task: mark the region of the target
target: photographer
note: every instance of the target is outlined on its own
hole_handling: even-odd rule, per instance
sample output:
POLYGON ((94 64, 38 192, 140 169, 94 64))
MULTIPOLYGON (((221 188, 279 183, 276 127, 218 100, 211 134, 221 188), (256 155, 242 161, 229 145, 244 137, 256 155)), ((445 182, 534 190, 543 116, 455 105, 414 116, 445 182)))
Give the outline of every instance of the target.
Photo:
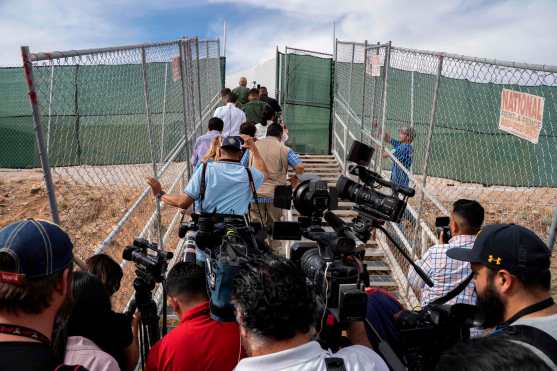
MULTIPOLYGON (((468 277, 471 273, 470 264, 449 258, 446 253, 447 249, 458 247, 462 248, 471 249, 484 220, 484 209, 477 201, 461 199, 454 202, 449 225, 452 237, 448 241, 442 232, 439 238, 441 244, 430 247, 421 259, 415 262, 435 282, 433 287, 426 286, 423 280, 419 277, 414 269, 410 268, 408 279, 409 284, 415 289, 421 290, 421 296, 420 300, 422 307, 445 295, 468 277)), ((470 282, 463 292, 449 302, 449 304, 460 303, 475 305, 476 299, 473 283, 470 282)))
MULTIPOLYGON (((161 201, 171 206, 186 209, 196 201, 196 210, 202 212, 242 216, 248 214, 249 204, 252 198, 252 193, 250 189, 250 179, 245 167, 240 164, 242 143, 239 137, 226 137, 220 148, 219 161, 209 162, 204 166, 199 166, 193 174, 186 187, 183 194, 165 194, 160 183, 156 178, 148 177, 147 181, 150 186, 155 197, 160 197, 161 201), (206 193, 201 201, 201 186, 203 173, 205 176, 203 181, 206 186, 206 193)), ((267 169, 254 144, 253 140, 246 140, 243 148, 248 148, 254 155, 256 168, 262 169, 262 173, 254 167, 250 168, 254 185, 257 190, 264 182, 267 169)))
POLYGON ((234 281, 233 302, 243 344, 250 357, 240 361, 235 370, 239 371, 256 370, 326 370, 328 362, 342 360, 345 370, 389 370, 383 360, 370 349, 363 322, 352 323, 349 333, 350 340, 355 344, 364 344, 346 347, 334 354, 322 348, 318 342, 312 340, 314 333, 314 321, 316 309, 313 293, 307 285, 305 276, 292 262, 283 258, 269 255, 264 258, 251 260, 242 265, 234 281))
POLYGON ((170 304, 178 315, 180 319, 180 324, 152 347, 148 355, 146 367, 146 371, 196 370, 219 371, 232 370, 237 363, 240 355, 239 326, 233 322, 220 323, 210 318, 204 269, 192 263, 177 262, 168 274, 166 283, 170 304))
POLYGON ((478 296, 477 310, 484 316, 484 328, 498 327, 494 335, 505 335, 510 337, 517 343, 530 349, 553 369, 557 369, 557 307, 550 294, 551 279, 550 264, 551 251, 539 237, 529 229, 513 224, 495 224, 484 227, 477 237, 472 249, 464 248, 454 248, 447 251, 449 257, 456 260, 471 263, 476 291, 478 296))

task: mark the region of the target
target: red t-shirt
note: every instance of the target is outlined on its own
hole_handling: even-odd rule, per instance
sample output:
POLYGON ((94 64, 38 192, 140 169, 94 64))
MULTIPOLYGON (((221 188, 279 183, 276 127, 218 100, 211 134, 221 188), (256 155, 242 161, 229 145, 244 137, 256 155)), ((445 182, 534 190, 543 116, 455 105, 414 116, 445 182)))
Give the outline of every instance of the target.
POLYGON ((240 358, 240 337, 238 325, 234 322, 219 322, 210 318, 209 311, 209 302, 197 306, 183 314, 179 325, 154 345, 147 356, 146 371, 163 370, 167 371, 174 370, 186 370, 190 371, 201 370, 209 370, 222 371, 233 370, 240 358))

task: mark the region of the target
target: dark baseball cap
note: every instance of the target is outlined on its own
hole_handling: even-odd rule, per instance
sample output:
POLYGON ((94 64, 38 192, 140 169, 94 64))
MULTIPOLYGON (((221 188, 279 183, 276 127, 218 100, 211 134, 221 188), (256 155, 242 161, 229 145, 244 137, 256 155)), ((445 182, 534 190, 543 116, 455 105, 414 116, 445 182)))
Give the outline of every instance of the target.
POLYGON ((228 136, 223 139, 222 145, 221 143, 221 148, 226 148, 235 150, 240 151, 242 147, 243 141, 240 136, 228 136))
POLYGON ((73 245, 67 233, 56 224, 43 220, 27 219, 7 225, 0 230, 0 254, 8 254, 13 258, 15 265, 15 271, 7 272, 0 271, 0 282, 18 285, 23 283, 25 278, 38 278, 51 275, 64 270, 69 265, 73 258, 73 245))
POLYGON ((532 231, 519 225, 513 224, 494 224, 492 225, 487 225, 481 230, 476 239, 472 249, 460 248, 454 248, 447 250, 447 256, 456 260, 466 261, 472 263, 479 263, 495 270, 506 269, 512 274, 517 275, 524 273, 533 273, 548 270, 550 266, 550 262, 551 252, 543 241, 532 231))

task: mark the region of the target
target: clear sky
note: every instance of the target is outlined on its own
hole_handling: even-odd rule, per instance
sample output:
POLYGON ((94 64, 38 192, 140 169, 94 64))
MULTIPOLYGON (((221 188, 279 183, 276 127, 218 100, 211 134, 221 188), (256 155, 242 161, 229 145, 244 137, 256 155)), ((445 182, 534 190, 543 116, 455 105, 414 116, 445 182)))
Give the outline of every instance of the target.
POLYGON ((222 37, 223 20, 228 22, 228 70, 232 72, 245 69, 273 56, 276 45, 282 49, 285 45, 327 52, 332 50, 332 21, 336 22, 336 34, 339 39, 371 42, 392 40, 394 45, 416 48, 445 51, 475 56, 557 65, 557 0, 278 0, 269 1, 253 0, 167 0, 0 0, 0 66, 20 65, 19 46, 28 44, 33 51, 77 49, 173 39, 183 36, 198 36, 202 38, 222 37))

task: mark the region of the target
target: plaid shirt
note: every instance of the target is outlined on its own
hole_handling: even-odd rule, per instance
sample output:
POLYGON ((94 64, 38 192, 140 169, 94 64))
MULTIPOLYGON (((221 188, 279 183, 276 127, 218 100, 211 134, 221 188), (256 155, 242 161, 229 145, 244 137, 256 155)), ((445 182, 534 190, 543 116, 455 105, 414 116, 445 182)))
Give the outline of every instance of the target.
MULTIPOLYGON (((421 305, 424 306, 446 294, 464 280, 472 273, 470 263, 454 260, 450 258, 446 255, 446 251, 451 248, 457 247, 466 248, 472 248, 476 237, 475 235, 457 235, 450 239, 449 244, 437 245, 432 246, 416 264, 431 278, 434 283, 433 287, 427 286, 424 281, 420 278, 412 267, 410 267, 408 278, 409 284, 415 289, 421 290, 421 305)), ((476 305, 476 295, 473 282, 470 282, 468 286, 455 298, 447 302, 447 304, 461 303, 476 305)))

